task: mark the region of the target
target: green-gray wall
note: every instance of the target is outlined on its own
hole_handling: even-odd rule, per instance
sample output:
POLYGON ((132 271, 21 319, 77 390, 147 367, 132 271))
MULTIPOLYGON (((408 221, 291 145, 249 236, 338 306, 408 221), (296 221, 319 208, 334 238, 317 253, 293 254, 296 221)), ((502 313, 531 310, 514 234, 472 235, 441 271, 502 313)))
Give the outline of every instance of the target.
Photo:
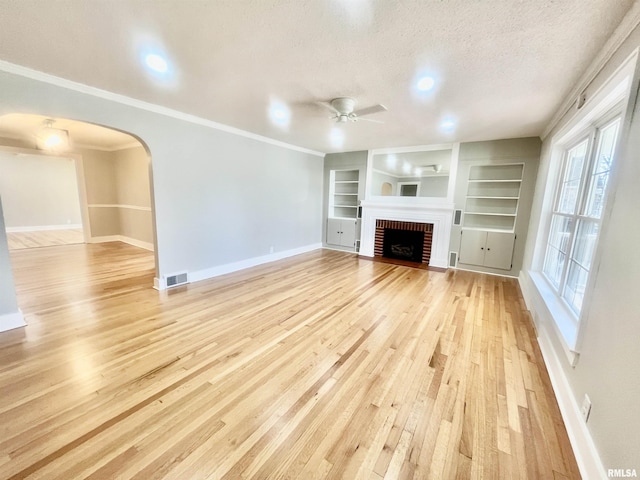
POLYGON ((268 255, 272 250, 276 253, 316 246, 321 242, 322 208, 322 157, 213 128, 209 126, 69 89, 47 82, 11 73, 0 72, 0 114, 17 113, 31 113, 90 122, 128 132, 145 141, 151 156, 153 175, 154 207, 157 232, 157 257, 159 276, 182 271, 211 272, 215 267, 268 255))

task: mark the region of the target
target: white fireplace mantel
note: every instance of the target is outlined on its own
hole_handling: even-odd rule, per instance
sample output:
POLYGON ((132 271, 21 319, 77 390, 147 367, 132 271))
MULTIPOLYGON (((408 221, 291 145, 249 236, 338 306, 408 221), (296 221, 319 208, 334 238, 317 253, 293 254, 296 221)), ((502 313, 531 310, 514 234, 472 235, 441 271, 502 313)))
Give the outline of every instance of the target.
POLYGON ((428 204, 424 203, 418 204, 393 203, 380 201, 365 200, 361 202, 362 212, 362 219, 360 255, 374 257, 374 247, 376 223, 377 219, 425 223, 433 224, 432 248, 429 266, 448 268, 448 251, 449 247, 454 204, 442 203, 428 204))

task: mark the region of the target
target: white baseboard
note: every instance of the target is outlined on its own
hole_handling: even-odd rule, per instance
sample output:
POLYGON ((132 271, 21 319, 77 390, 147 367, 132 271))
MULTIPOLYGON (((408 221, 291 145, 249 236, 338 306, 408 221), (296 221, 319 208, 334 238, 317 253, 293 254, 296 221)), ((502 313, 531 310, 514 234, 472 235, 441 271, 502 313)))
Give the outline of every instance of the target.
POLYGON ((26 326, 26 322, 22 313, 19 309, 17 312, 10 313, 8 314, 0 315, 0 332, 8 331, 9 330, 26 326))
POLYGON ((592 437, 586 424, 581 415, 580 408, 566 376, 561 362, 570 363, 570 359, 564 357, 564 351, 561 358, 558 354, 549 335, 556 335, 555 330, 549 331, 548 326, 551 319, 546 319, 548 312, 543 308, 536 309, 535 287, 529 279, 527 274, 523 271, 519 278, 520 287, 527 307, 531 312, 538 334, 538 341, 569 438, 582 478, 587 480, 608 478, 592 437))
POLYGON ((82 224, 65 224, 61 225, 54 225, 32 226, 7 227, 6 230, 9 233, 24 232, 47 231, 63 230, 76 229, 82 229, 82 224))
POLYGON ((93 237, 89 239, 89 243, 104 243, 118 241, 150 251, 154 251, 154 247, 152 243, 142 241, 125 236, 121 235, 113 235, 109 236, 103 236, 93 237))
MULTIPOLYGON (((316 250, 322 248, 322 243, 317 243, 297 248, 240 261, 197 271, 188 272, 189 283, 203 280, 242 270, 267 263, 316 250)), ((154 279, 154 288, 158 290, 166 290, 166 275, 154 279)))
POLYGON ((587 479, 601 479, 608 478, 592 437, 582 417, 579 406, 576 400, 560 363, 561 359, 557 356, 545 329, 542 329, 539 333, 538 341, 561 412, 573 450, 582 478, 587 479))
POLYGON ((464 268, 459 266, 459 263, 458 266, 454 267, 447 266, 443 268, 446 268, 453 269, 457 270, 470 272, 489 275, 506 278, 512 278, 510 279, 519 278, 514 275, 510 275, 506 274, 491 272, 487 272, 479 270, 474 270, 470 268, 464 268))

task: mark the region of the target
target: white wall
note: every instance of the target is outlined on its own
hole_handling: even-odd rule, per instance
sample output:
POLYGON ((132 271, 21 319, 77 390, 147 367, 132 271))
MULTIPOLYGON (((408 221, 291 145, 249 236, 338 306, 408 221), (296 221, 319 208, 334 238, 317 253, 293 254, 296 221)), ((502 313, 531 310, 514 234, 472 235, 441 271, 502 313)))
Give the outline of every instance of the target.
POLYGON ((63 226, 81 224, 80 205, 75 165, 75 161, 68 158, 39 155, 18 155, 0 151, 0 194, 3 198, 6 227, 13 229, 63 226))
MULTIPOLYGON (((570 402, 579 405, 586 393, 591 397, 593 407, 586 427, 605 469, 634 469, 640 475, 640 353, 640 304, 638 300, 638 286, 640 282, 640 251, 638 244, 640 233, 640 107, 635 101, 638 83, 636 77, 629 111, 633 113, 628 135, 621 139, 621 148, 612 185, 613 194, 610 213, 606 216, 599 244, 601 255, 599 269, 592 272, 595 277, 595 287, 590 297, 590 309, 582 320, 582 341, 579 347, 579 360, 574 369, 570 365, 552 325, 542 309, 534 312, 539 332, 549 336, 549 358, 557 358, 556 365, 550 364, 550 371, 567 390, 570 402)), ((570 112, 544 141, 541 163, 525 255, 525 270, 535 269, 534 258, 535 243, 541 223, 544 193, 553 186, 549 180, 552 138, 571 118, 570 112)), ((640 43, 640 28, 636 28, 614 55, 587 89, 587 98, 591 97, 609 76, 640 43)), ((525 292, 533 288, 526 275, 521 278, 525 292)), ((529 302, 535 306, 534 296, 529 293, 529 302)), ((577 454, 588 456, 589 452, 582 451, 577 454)), ((594 459, 584 458, 587 463, 594 459)))
POLYGON ((115 236, 124 241, 153 250, 153 233, 150 182, 150 164, 149 157, 142 145, 113 152, 108 152, 85 148, 78 151, 82 157, 85 187, 86 187, 91 241, 110 241, 115 236))
POLYGON ((0 332, 4 331, 25 325, 23 317, 18 308, 15 288, 5 228, 2 204, 2 200, 0 197, 0 332))
POLYGON ((268 255, 272 247, 275 253, 316 246, 321 242, 322 208, 322 157, 244 137, 196 123, 90 95, 11 73, 0 72, 0 114, 16 112, 40 114, 90 122, 132 133, 146 143, 152 157, 154 204, 157 229, 157 262, 160 276, 182 271, 208 271, 214 267, 268 255))

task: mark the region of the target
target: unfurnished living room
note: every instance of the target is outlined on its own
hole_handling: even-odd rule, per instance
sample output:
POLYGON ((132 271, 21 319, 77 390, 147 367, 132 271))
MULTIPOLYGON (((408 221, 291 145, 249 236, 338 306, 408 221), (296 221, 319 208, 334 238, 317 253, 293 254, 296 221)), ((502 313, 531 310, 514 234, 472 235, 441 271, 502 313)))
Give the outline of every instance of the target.
POLYGON ((640 471, 640 252, 640 105, 640 0, 93 0, 0 0, 0 479, 8 479, 579 479, 636 478, 640 471))

